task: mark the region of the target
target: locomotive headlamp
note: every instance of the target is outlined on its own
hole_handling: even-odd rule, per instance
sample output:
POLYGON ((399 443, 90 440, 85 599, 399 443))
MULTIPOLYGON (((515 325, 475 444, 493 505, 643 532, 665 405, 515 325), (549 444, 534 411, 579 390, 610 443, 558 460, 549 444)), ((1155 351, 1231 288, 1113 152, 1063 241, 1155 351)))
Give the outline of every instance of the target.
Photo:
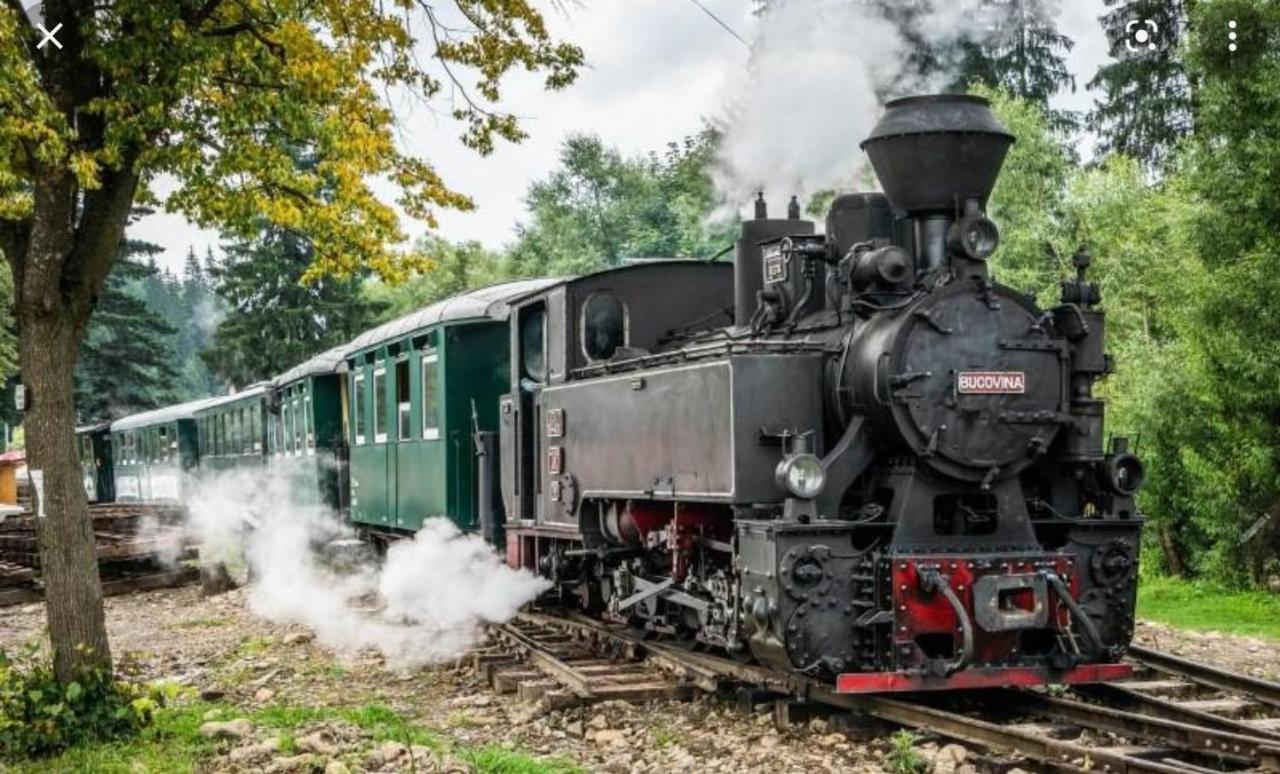
POLYGON ((780 462, 776 471, 777 484, 792 495, 804 499, 812 499, 821 492, 825 484, 826 473, 820 460, 812 453, 800 453, 787 456, 780 462))
POLYGON ((1110 454, 1106 459, 1105 466, 1106 482, 1115 493, 1125 496, 1133 496, 1141 487, 1145 478, 1145 473, 1143 465, 1137 457, 1129 453, 1110 454))
POLYGON ((999 232, 994 222, 979 213, 972 213, 963 217, 950 227, 947 237, 948 246, 951 252, 974 260, 985 260, 993 254, 999 243, 999 232))

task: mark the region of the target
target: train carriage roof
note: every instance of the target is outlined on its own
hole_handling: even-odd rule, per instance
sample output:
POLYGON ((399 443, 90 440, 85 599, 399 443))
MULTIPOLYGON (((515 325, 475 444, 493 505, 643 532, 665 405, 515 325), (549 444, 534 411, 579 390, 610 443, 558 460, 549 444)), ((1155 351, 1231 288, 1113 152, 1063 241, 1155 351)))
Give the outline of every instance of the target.
POLYGON ((340 372, 345 362, 346 354, 351 349, 351 344, 343 344, 319 354, 277 376, 272 379, 272 384, 279 387, 306 377, 340 372))
POLYGON ((252 384, 237 392, 211 398, 206 400, 195 411, 197 413, 242 400, 263 395, 271 382, 263 381, 252 384))
POLYGON ((365 332, 352 341, 347 349, 347 354, 358 352, 422 329, 441 324, 471 319, 484 318, 499 321, 507 319, 510 301, 562 282, 563 278, 538 278, 501 283, 450 297, 365 332))
POLYGON ((116 432, 168 423, 186 419, 193 419, 195 412, 217 398, 212 399, 206 398, 177 405, 165 407, 124 417, 111 423, 111 431, 116 432))

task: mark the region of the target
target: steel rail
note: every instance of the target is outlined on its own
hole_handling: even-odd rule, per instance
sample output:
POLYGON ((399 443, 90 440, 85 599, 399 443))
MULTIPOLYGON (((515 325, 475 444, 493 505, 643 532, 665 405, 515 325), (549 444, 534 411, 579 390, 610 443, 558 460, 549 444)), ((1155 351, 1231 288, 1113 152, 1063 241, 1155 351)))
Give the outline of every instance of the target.
POLYGON ((1138 737, 1158 742, 1164 746, 1252 766, 1261 766, 1274 741, 1255 736, 1229 732, 1157 717, 1139 714, 1062 698, 1022 691, 1018 692, 1004 692, 1002 700, 1054 718, 1063 718, 1082 726, 1130 737, 1138 737))
POLYGON ((1226 671, 1212 666, 1191 661, 1180 657, 1134 645, 1128 649, 1128 656, 1137 662, 1161 671, 1177 675, 1188 680, 1225 691, 1247 694, 1261 703, 1280 708, 1280 684, 1226 671))
POLYGON ((1145 715, 1155 715, 1177 720, 1184 723, 1222 730, 1230 733, 1266 739, 1272 746, 1280 746, 1280 732, 1255 727, 1235 719, 1224 717, 1196 709, 1185 707, 1172 700, 1143 693, 1129 688, 1122 683, 1101 683, 1089 685, 1072 686, 1074 692, 1145 715))
POLYGON ((584 624, 580 621, 532 613, 519 613, 516 619, 542 626, 555 626, 564 627, 566 622, 576 624, 576 629, 596 638, 604 637, 622 643, 629 652, 634 653, 639 650, 646 650, 649 658, 661 667, 677 675, 702 690, 708 692, 715 692, 721 687, 722 676, 713 670, 701 667, 651 647, 654 643, 646 643, 639 638, 634 638, 599 627, 593 622, 584 624))
POLYGON ((559 680, 574 694, 582 698, 592 698, 594 694, 590 687, 586 676, 548 651, 535 640, 511 625, 506 624, 496 627, 501 636, 524 650, 530 659, 559 680))
MULTIPOLYGON (((1180 774, 1204 770, 1190 763, 1150 760, 1104 748, 1093 748, 937 708, 870 694, 838 694, 829 686, 807 678, 782 673, 699 652, 686 651, 668 644, 646 640, 629 633, 609 629, 598 622, 576 616, 572 619, 540 615, 539 623, 551 624, 619 639, 654 654, 735 680, 903 725, 935 733, 972 745, 1003 750, 1026 756, 1054 771, 1073 772, 1107 772, 1111 774, 1180 774)), ((1243 749, 1246 740, 1208 730, 1198 737, 1190 727, 1179 728, 1170 721, 1163 727, 1179 733, 1159 739, 1170 747, 1189 749, 1191 739, 1229 745, 1227 750, 1209 749, 1210 755, 1239 758, 1233 748, 1238 742, 1243 749)), ((1099 719, 1103 715, 1091 715, 1088 710, 1076 709, 1078 716, 1099 719)), ((1135 718, 1128 721, 1130 728, 1137 728, 1143 719, 1135 718)), ((1251 738, 1255 750, 1260 750, 1260 740, 1251 738)))

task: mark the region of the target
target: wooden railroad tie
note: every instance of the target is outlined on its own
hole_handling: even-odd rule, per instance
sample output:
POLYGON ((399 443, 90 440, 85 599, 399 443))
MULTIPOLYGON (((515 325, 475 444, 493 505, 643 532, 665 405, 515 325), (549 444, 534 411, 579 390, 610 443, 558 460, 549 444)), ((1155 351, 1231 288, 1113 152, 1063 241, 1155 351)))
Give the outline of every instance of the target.
POLYGON ((473 654, 473 667, 482 674, 497 694, 517 694, 521 700, 536 702, 548 710, 609 700, 640 702, 655 700, 689 700, 697 688, 687 680, 674 677, 651 665, 631 660, 612 660, 599 657, 590 641, 562 630, 518 621, 492 629, 497 646, 473 654))

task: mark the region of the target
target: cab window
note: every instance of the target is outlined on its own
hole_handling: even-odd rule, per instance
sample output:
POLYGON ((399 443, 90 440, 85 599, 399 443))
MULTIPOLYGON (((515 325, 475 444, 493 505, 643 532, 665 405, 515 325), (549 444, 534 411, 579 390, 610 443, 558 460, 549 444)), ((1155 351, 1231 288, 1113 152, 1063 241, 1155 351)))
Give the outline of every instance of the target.
POLYGON ((613 357, 619 347, 625 345, 626 331, 626 314, 624 305, 614 294, 607 292, 597 292, 589 297, 583 306, 582 319, 582 349, 587 358, 592 361, 607 360, 613 357))

